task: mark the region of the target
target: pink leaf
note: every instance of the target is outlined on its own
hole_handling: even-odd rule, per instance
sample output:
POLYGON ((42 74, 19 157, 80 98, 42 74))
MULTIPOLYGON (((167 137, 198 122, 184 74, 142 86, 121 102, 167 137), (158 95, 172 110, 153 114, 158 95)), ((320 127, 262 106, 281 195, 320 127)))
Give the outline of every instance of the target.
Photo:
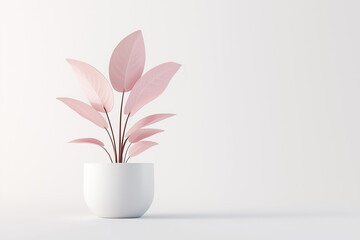
POLYGON ((86 143, 98 145, 102 147, 104 146, 104 143, 99 140, 92 138, 79 138, 81 139, 76 139, 69 142, 70 143, 86 143))
POLYGON ((151 115, 144 118, 135 123, 128 131, 125 136, 126 137, 130 135, 139 129, 149 125, 165 119, 176 115, 174 114, 153 114, 155 115, 151 115))
POLYGON ((101 112, 105 112, 104 107, 106 110, 108 112, 112 111, 114 99, 113 94, 111 87, 109 83, 106 79, 103 74, 89 64, 79 61, 71 59, 66 59, 72 68, 78 78, 83 89, 88 99, 91 104, 96 110, 101 112))
POLYGON ((144 67, 145 63, 145 49, 143 37, 140 30, 129 35, 122 40, 117 46, 114 50, 110 59, 109 72, 110 80, 114 89, 119 92, 127 92, 131 90, 135 84, 137 80, 139 80, 143 72, 144 67))
POLYGON ((133 143, 141 141, 141 140, 151 136, 158 133, 162 132, 165 130, 155 129, 140 129, 136 131, 129 136, 129 142, 133 143))
POLYGON ((142 141, 137 143, 136 143, 131 146, 129 150, 129 156, 132 157, 133 157, 143 152, 153 146, 157 145, 157 143, 156 142, 146 141, 142 141))
POLYGON ((150 70, 146 73, 137 81, 128 98, 125 108, 125 114, 131 113, 131 116, 135 114, 139 109, 160 95, 166 88, 171 79, 181 66, 180 64, 169 62, 160 65, 150 70))
POLYGON ((81 116, 97 125, 102 128, 108 128, 108 125, 106 121, 103 116, 92 107, 89 105, 78 100, 77 100, 70 98, 56 98, 66 104, 68 106, 76 112, 81 116))

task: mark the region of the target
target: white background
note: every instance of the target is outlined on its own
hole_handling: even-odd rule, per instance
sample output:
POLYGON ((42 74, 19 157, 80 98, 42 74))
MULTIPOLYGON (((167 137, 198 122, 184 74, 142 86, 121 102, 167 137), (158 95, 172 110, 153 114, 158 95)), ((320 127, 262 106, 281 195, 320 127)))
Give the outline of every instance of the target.
MULTIPOLYGON (((108 76, 108 64, 113 49, 120 40, 132 32, 141 29, 144 37, 146 50, 146 70, 169 60, 183 64, 163 95, 137 113, 131 122, 153 113, 172 112, 178 116, 156 124, 166 131, 153 139, 161 144, 132 160, 133 162, 155 162, 156 180, 155 198, 149 213, 190 213, 249 213, 259 212, 309 214, 358 213, 360 209, 360 147, 360 117, 359 108, 360 70, 359 66, 360 46, 359 1, 147 1, 1 1, 0 12, 0 207, 10 212, 15 209, 35 209, 39 213, 90 215, 82 198, 82 163, 109 161, 101 150, 91 146, 66 144, 70 140, 81 137, 95 137, 109 143, 105 132, 75 114, 54 98, 63 96, 86 100, 74 75, 64 58, 73 58, 87 62, 108 76)), ((115 107, 111 114, 112 122, 118 122, 119 94, 117 94, 115 107)))

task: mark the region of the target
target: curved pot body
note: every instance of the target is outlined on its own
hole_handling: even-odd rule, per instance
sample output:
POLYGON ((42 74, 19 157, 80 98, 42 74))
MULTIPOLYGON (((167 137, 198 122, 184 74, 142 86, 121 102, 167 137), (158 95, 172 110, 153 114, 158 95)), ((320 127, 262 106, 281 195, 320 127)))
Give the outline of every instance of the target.
POLYGON ((149 208, 152 202, 154 194, 154 171, 152 163, 84 163, 84 195, 85 201, 91 212, 100 217, 109 218, 126 218, 141 217, 149 208))

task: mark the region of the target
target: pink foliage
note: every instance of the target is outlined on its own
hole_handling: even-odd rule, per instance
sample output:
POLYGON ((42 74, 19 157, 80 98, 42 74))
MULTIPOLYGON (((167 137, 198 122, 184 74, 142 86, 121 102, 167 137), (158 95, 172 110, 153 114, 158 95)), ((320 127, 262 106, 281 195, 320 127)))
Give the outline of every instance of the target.
POLYGON ((131 34, 123 39, 117 46, 114 50, 110 60, 109 68, 109 72, 110 80, 114 89, 119 92, 127 92, 131 90, 135 84, 137 80, 139 80, 143 72, 144 67, 145 63, 145 49, 143 37, 140 30, 131 34))
POLYGON ((109 65, 109 76, 111 85, 102 73, 87 63, 71 59, 67 60, 78 79, 83 90, 91 105, 85 103, 71 98, 57 98, 84 118, 105 129, 110 140, 113 152, 113 158, 105 148, 103 142, 93 138, 83 138, 74 140, 69 143, 86 143, 98 145, 104 149, 109 156, 110 160, 115 163, 127 162, 126 155, 129 149, 129 157, 134 157, 158 143, 142 140, 163 131, 159 129, 144 129, 144 127, 175 115, 167 113, 150 115, 138 121, 126 132, 126 128, 129 118, 137 112, 144 106, 159 96, 167 87, 172 78, 182 65, 174 62, 169 62, 161 64, 151 69, 143 74, 145 63, 145 47, 142 33, 140 30, 132 33, 123 39, 115 48, 112 54, 109 65), (114 97, 112 87, 118 92, 122 93, 119 124, 119 136, 115 135, 108 112, 112 110, 114 103, 114 97), (130 92, 126 102, 123 101, 125 92, 130 92), (106 118, 101 113, 106 113, 106 118), (128 146, 125 152, 126 143, 128 146))
POLYGON ((103 116, 92 107, 89 105, 78 100, 77 100, 70 98, 56 98, 61 101, 72 109, 76 112, 81 116, 99 126, 100 127, 104 128, 108 128, 108 125, 106 121, 103 116))
POLYGON ((103 74, 89 64, 79 61, 71 59, 66 59, 72 68, 78 78, 83 89, 88 99, 91 104, 96 110, 101 112, 105 112, 104 108, 106 108, 106 111, 109 112, 113 109, 113 92, 109 83, 103 75, 103 74))
POLYGON ((157 129, 140 129, 136 131, 129 136, 129 142, 134 143, 151 136, 164 131, 165 130, 157 129))
POLYGON ((129 96, 126 104, 124 113, 133 115, 146 104, 153 100, 161 94, 165 90, 174 74, 177 72, 181 65, 173 62, 169 62, 160 65, 150 70, 141 77, 137 82, 131 92, 129 96))
POLYGON ((125 136, 126 137, 127 137, 139 129, 152 124, 170 117, 175 116, 175 114, 153 114, 155 115, 151 115, 144 118, 135 123, 127 132, 125 136))
POLYGON ((146 141, 142 141, 137 143, 136 143, 131 146, 129 150, 129 156, 132 157, 133 157, 143 152, 153 146, 157 145, 157 143, 156 142, 146 141))
POLYGON ((102 147, 104 146, 104 143, 99 140, 92 138, 79 138, 81 139, 76 139, 69 142, 70 143, 85 143, 98 145, 102 147))

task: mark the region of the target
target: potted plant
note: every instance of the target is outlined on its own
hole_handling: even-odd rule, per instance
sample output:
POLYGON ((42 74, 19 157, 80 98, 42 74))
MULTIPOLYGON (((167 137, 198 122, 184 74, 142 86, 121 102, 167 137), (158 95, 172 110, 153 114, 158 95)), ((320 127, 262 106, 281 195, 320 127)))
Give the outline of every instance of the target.
POLYGON ((109 162, 89 163, 84 163, 84 198, 90 210, 99 217, 116 218, 141 217, 148 209, 152 202, 154 191, 154 171, 152 163, 131 163, 131 159, 158 143, 143 140, 164 130, 144 127, 164 119, 174 116, 174 114, 156 114, 144 117, 127 130, 128 120, 145 105, 157 97, 165 90, 171 79, 181 66, 177 63, 169 62, 156 66, 143 74, 145 62, 145 50, 143 37, 141 31, 136 31, 126 37, 117 45, 112 54, 109 66, 109 74, 111 86, 102 73, 87 63, 71 59, 66 59, 75 73, 91 105, 71 98, 57 98, 84 118, 103 128, 109 139, 110 149, 106 148, 103 142, 94 138, 81 138, 69 142, 72 143, 85 143, 97 145, 106 152, 109 162), (115 133, 108 113, 113 109, 114 97, 111 85, 117 92, 121 93, 119 128, 118 134, 115 133), (126 103, 124 101, 125 93, 129 93, 126 103))

